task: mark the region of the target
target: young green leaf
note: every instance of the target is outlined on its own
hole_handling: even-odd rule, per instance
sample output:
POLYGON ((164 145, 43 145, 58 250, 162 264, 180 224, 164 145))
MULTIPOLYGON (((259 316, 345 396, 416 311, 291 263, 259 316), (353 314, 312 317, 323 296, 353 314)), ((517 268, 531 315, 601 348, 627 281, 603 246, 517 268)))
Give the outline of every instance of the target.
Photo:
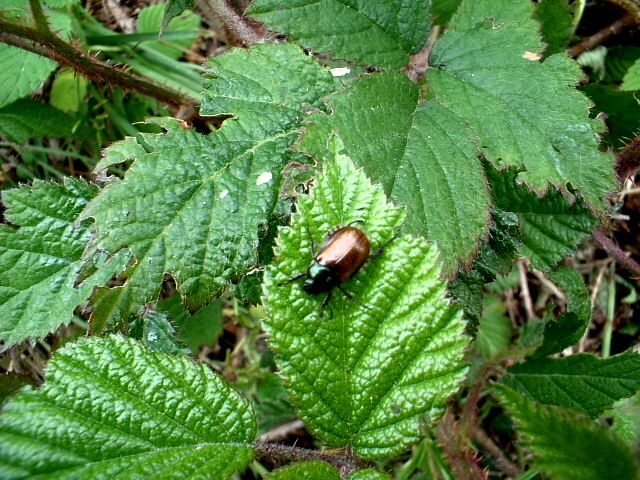
POLYGON ((580 198, 571 203, 554 187, 549 188, 544 197, 540 198, 536 194, 517 182, 519 171, 512 168, 498 172, 490 166, 487 169, 489 183, 497 207, 517 214, 520 221, 520 231, 523 244, 520 249, 521 254, 531 259, 533 268, 542 269, 552 269, 560 260, 574 252, 580 242, 590 235, 599 222, 580 198))
POLYGON ((568 184, 581 191, 589 203, 599 208, 603 207, 602 198, 615 188, 612 155, 598 151, 599 135, 602 125, 598 120, 588 118, 589 100, 571 86, 577 84, 582 72, 565 54, 552 55, 542 63, 536 58, 542 50, 541 41, 531 19, 533 6, 532 2, 505 0, 479 0, 465 3, 452 20, 448 30, 435 44, 430 56, 430 64, 441 67, 427 70, 427 80, 431 97, 438 100, 470 125, 479 137, 479 145, 485 157, 498 167, 523 165, 526 170, 520 173, 518 179, 526 182, 540 193, 546 191, 550 183, 563 188, 568 184), (478 54, 478 45, 482 45, 482 55, 478 54))
POLYGON ((74 309, 89 297, 93 286, 102 285, 116 272, 120 270, 127 257, 125 251, 117 258, 108 259, 103 255, 95 255, 94 260, 100 264, 102 271, 75 289, 77 274, 82 265, 81 257, 91 235, 83 225, 74 225, 78 215, 97 191, 97 187, 80 180, 67 178, 63 185, 36 181, 32 185, 4 191, 2 195, 2 201, 6 208, 5 217, 13 225, 0 225, 0 291, 0 340, 4 341, 3 349, 29 338, 37 338, 45 335, 71 320, 74 309))
POLYGON ((221 128, 206 136, 188 128, 177 120, 155 119, 151 121, 167 130, 164 135, 143 134, 140 142, 130 138, 107 149, 98 169, 132 157, 136 158, 123 180, 110 182, 90 204, 84 215, 95 218, 96 247, 112 252, 129 245, 137 262, 124 273, 127 283, 122 287, 103 292, 99 300, 105 302, 95 311, 99 316, 108 311, 110 317, 138 311, 146 302, 157 299, 164 273, 172 273, 190 309, 198 309, 221 291, 227 283, 245 276, 258 262, 259 231, 276 209, 284 166, 293 161, 304 163, 309 159, 288 149, 296 139, 303 103, 313 104, 333 86, 331 75, 295 46, 270 45, 235 51, 211 63, 212 77, 207 84, 203 114, 237 113, 237 117, 224 122, 221 128), (243 101, 233 101, 233 92, 244 94, 250 91, 254 93, 243 101), (300 82, 303 74, 306 83, 313 73, 319 81, 312 86, 300 82), (235 90, 226 91, 227 98, 218 95, 218 89, 225 90, 231 84, 235 90), (263 75, 267 65, 270 75, 263 75))
POLYGON ((459 261, 467 261, 478 246, 479 238, 487 233, 489 206, 489 196, 473 142, 473 135, 461 119, 435 102, 420 103, 417 87, 404 75, 390 72, 364 78, 352 84, 349 89, 327 98, 332 115, 319 113, 311 116, 299 149, 313 154, 319 158, 326 149, 326 140, 331 131, 337 131, 357 165, 364 167, 374 180, 382 183, 386 191, 397 204, 407 206, 408 221, 403 230, 408 233, 425 236, 437 242, 448 272, 453 271, 459 261))
POLYGON ((328 52, 335 58, 352 60, 362 64, 374 64, 382 67, 399 68, 407 64, 410 55, 419 51, 425 45, 430 27, 429 0, 399 0, 379 2, 345 2, 337 0, 327 0, 320 2, 313 0, 256 0, 248 10, 248 14, 268 24, 271 28, 288 34, 301 44, 314 50, 328 52))
POLYGON ((252 444, 256 431, 255 418, 248 402, 203 365, 197 365, 185 357, 174 357, 151 352, 135 341, 112 338, 84 340, 66 346, 53 356, 44 386, 38 389, 27 388, 10 400, 0 414, 0 477, 7 480, 39 476, 64 479, 127 479, 154 478, 173 479, 196 478, 226 478, 235 471, 242 471, 253 457, 252 444))
POLYGON ((520 392, 541 403, 571 408, 595 418, 620 399, 632 396, 640 389, 640 357, 637 353, 628 352, 604 359, 598 358, 590 354, 578 354, 561 358, 544 358, 531 360, 511 367, 506 376, 501 380, 503 384, 520 392))
POLYGON ((532 462, 533 467, 542 471, 550 478, 561 480, 633 480, 637 478, 638 471, 632 451, 610 429, 572 411, 538 404, 510 389, 503 386, 497 386, 497 391, 502 403, 507 409, 518 425, 517 431, 525 446, 529 448, 535 456, 532 462))
POLYGON ((370 468, 358 470, 349 476, 347 480, 391 480, 391 477, 388 475, 379 471, 370 468))
POLYGON ((306 462, 301 462, 292 464, 271 472, 266 478, 268 480, 297 480, 301 479, 308 480, 340 480, 342 478, 337 470, 328 463, 320 461, 310 461, 306 462))
POLYGON ((461 358, 468 339, 464 336, 460 310, 448 305, 435 246, 421 239, 408 236, 395 238, 395 231, 404 217, 400 211, 387 203, 382 188, 372 186, 362 171, 355 170, 350 158, 341 153, 341 143, 335 136, 329 146, 331 159, 324 162, 325 168, 310 196, 299 198, 298 209, 290 227, 281 229, 276 252, 277 262, 265 272, 265 301, 269 314, 264 321, 281 370, 300 416, 315 435, 335 446, 351 445, 359 456, 376 458, 398 453, 421 437, 421 425, 434 423, 442 412, 446 398, 454 392, 467 370, 461 358), (384 246, 381 255, 369 260, 357 274, 341 285, 351 298, 336 288, 327 304, 325 294, 313 295, 303 292, 300 280, 286 282, 290 277, 306 270, 325 236, 332 228, 354 222, 368 235, 373 251, 384 246))

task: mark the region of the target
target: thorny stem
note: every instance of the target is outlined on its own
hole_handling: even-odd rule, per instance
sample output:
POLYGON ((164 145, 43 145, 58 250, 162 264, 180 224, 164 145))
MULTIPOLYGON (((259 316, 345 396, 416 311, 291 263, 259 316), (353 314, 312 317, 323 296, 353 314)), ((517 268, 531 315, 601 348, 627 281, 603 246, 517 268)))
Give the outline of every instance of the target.
POLYGON ((51 31, 38 0, 29 0, 36 24, 35 28, 0 18, 0 42, 21 48, 54 60, 62 66, 71 68, 98 84, 111 86, 115 85, 127 90, 135 91, 167 104, 178 106, 188 103, 195 103, 196 100, 167 87, 129 73, 121 67, 111 66, 101 62, 95 57, 65 41, 51 31))
POLYGON ((611 254, 614 256, 617 261, 637 276, 640 276, 640 264, 635 260, 627 255, 625 251, 621 249, 619 245, 598 228, 593 233, 593 237, 611 254))
POLYGON ((226 0, 198 0, 197 4, 204 16, 210 20, 214 18, 220 21, 230 36, 233 43, 240 44, 246 46, 262 41, 262 36, 257 33, 243 17, 230 7, 226 0))
POLYGON ((320 460, 328 463, 335 467, 340 473, 343 478, 345 478, 357 470, 374 466, 371 462, 365 461, 356 456, 349 447, 340 454, 330 454, 322 451, 303 449, 292 446, 257 441, 252 444, 258 458, 269 458, 273 460, 292 460, 305 461, 320 460))

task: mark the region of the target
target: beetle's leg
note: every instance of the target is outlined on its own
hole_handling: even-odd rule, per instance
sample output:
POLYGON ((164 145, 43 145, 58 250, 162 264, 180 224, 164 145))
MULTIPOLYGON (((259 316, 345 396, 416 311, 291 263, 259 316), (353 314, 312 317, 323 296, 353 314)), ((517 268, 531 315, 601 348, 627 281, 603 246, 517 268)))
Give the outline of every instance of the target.
POLYGON ((292 282, 304 276, 307 272, 306 271, 297 274, 291 277, 284 281, 279 283, 278 285, 284 285, 292 282))
POLYGON ((357 298, 352 294, 346 290, 340 285, 337 285, 341 292, 352 301, 362 307, 368 310, 371 310, 371 308, 357 300, 357 298))
POLYGON ((332 292, 330 289, 326 296, 321 305, 320 310, 320 316, 322 319, 324 311, 325 308, 328 304, 330 300, 332 292))

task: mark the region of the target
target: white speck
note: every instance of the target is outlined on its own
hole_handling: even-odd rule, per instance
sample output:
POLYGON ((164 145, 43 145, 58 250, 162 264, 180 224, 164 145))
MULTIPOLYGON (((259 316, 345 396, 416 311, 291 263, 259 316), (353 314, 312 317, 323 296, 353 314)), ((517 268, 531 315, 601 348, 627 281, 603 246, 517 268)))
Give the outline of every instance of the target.
POLYGON ((335 77, 339 77, 344 76, 350 73, 350 69, 345 67, 339 67, 341 68, 336 68, 330 69, 331 74, 335 77))
POLYGON ((153 332, 149 332, 147 336, 147 340, 150 342, 156 342, 157 340, 157 333, 153 332))
POLYGON ((526 60, 536 61, 540 60, 542 58, 542 54, 533 52, 527 51, 522 55, 526 60))
POLYGON ((223 190, 222 190, 219 195, 219 198, 224 198, 229 194, 229 190, 227 189, 223 190))
POLYGON ((262 172, 258 177, 256 181, 256 185, 261 185, 269 182, 272 178, 272 173, 270 172, 262 172))

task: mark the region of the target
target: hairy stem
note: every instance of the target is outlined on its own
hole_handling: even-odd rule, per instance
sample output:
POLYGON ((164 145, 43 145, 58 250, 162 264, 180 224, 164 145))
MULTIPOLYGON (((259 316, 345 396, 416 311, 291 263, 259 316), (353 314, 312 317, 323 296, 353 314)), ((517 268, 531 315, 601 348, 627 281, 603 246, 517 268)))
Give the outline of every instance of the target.
POLYGON ((239 14, 228 4, 226 0, 198 0, 197 4, 204 16, 210 20, 214 18, 220 21, 230 36, 233 43, 248 46, 252 44, 260 42, 262 38, 251 26, 244 17, 239 14))
POLYGON ((637 276, 640 276, 640 265, 637 261, 630 257, 628 255, 625 251, 621 249, 619 245, 600 230, 596 229, 593 233, 593 237, 621 264, 637 276))
POLYGON ((303 449, 285 445, 257 441, 253 443, 257 458, 267 458, 273 460, 290 460, 305 461, 320 460, 328 463, 334 466, 341 474, 345 478, 356 470, 373 466, 371 462, 364 461, 355 455, 350 448, 335 454, 314 450, 303 449))
POLYGON ((0 18, 0 42, 27 50, 55 61, 63 67, 69 67, 100 85, 118 86, 125 90, 135 91, 167 104, 178 106, 188 103, 195 103, 195 100, 174 90, 125 71, 122 67, 111 66, 101 62, 95 57, 58 37, 49 28, 44 15, 37 0, 30 0, 37 27, 35 28, 0 18))

